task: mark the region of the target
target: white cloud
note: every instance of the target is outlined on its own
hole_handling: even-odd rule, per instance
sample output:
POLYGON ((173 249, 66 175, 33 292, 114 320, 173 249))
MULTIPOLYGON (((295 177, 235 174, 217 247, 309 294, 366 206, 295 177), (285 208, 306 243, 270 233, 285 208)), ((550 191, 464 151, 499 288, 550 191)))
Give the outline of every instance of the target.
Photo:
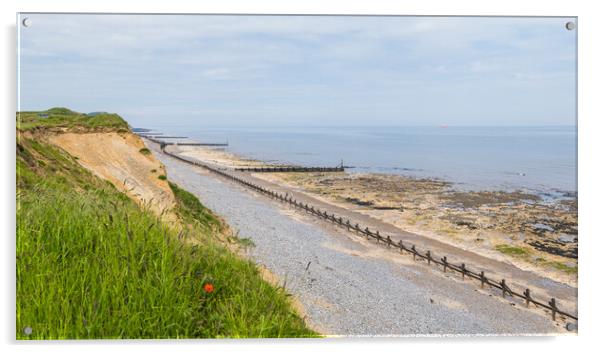
POLYGON ((40 109, 59 104, 83 110, 112 110, 156 117, 177 110, 183 115, 208 114, 235 117, 265 115, 297 119, 301 116, 315 120, 371 117, 377 121, 388 122, 402 109, 411 116, 436 119, 444 112, 468 121, 491 106, 492 120, 530 114, 533 121, 545 121, 545 116, 566 116, 566 121, 573 121, 574 98, 569 84, 574 78, 574 32, 564 31, 564 19, 365 17, 224 16, 31 15, 33 25, 21 32, 23 107, 40 109), (495 95, 524 96, 523 111, 512 105, 498 106, 495 95), (551 103, 542 104, 538 90, 545 92, 551 103), (333 116, 333 111, 341 112, 340 116, 333 116))

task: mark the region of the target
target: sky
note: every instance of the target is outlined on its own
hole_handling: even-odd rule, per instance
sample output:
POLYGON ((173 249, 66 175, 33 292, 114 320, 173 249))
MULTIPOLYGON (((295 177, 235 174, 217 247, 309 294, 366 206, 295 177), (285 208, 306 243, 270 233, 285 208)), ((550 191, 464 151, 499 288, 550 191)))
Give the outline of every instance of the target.
POLYGON ((569 31, 564 26, 572 18, 408 17, 286 16, 144 15, 26 14, 31 23, 27 28, 19 24, 19 110, 42 110, 60 105, 81 112, 104 111, 119 113, 134 126, 204 125, 217 126, 281 126, 450 125, 574 125, 576 120, 576 30, 569 31))

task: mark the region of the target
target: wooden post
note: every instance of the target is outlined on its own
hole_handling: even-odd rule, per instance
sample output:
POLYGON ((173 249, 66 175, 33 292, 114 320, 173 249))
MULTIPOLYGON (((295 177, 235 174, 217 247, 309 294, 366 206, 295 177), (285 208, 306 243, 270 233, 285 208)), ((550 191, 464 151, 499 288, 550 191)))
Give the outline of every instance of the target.
POLYGON ((416 250, 415 245, 412 245, 411 249, 413 254, 413 260, 417 259, 416 258, 416 250))
POLYGON ((380 241, 381 237, 378 230, 376 231, 376 235, 377 243, 381 242, 380 241))
POLYGON ((447 261, 447 257, 445 256, 441 259, 444 267, 444 271, 445 273, 448 265, 447 261))
POLYGON ((400 254, 403 254, 403 248, 404 250, 403 241, 401 240, 399 240, 399 243, 398 243, 400 251, 400 254))
POLYGON ((526 290, 525 288, 524 294, 526 302, 526 307, 529 307, 529 304, 531 300, 530 291, 531 290, 527 288, 526 290))
POLYGON ((427 250, 426 254, 427 258, 427 262, 429 266, 430 265, 431 259, 431 255, 430 250, 427 250))
POLYGON ((549 302, 549 304, 552 309, 552 320, 555 321, 556 317, 557 309, 556 302, 555 298, 551 298, 549 302))
POLYGON ((505 279, 502 279, 500 283, 500 284, 502 288, 502 294, 504 298, 506 295, 506 288, 505 279))
POLYGON ((484 288, 484 286, 486 279, 484 273, 484 271, 482 271, 480 272, 481 288, 484 288))
POLYGON ((466 267, 464 263, 461 264, 462 276, 463 281, 465 277, 466 267))
POLYGON ((351 227, 350 222, 351 221, 347 220, 346 225, 347 227, 347 231, 351 230, 350 229, 350 225, 351 227))
POLYGON ((368 238, 371 233, 370 232, 367 226, 364 231, 365 231, 366 237, 368 238))
POLYGON ((357 234, 359 234, 360 230, 359 224, 357 223, 356 222, 355 229, 357 234))
POLYGON ((390 249, 392 241, 390 237, 390 236, 387 236, 387 244, 390 249))

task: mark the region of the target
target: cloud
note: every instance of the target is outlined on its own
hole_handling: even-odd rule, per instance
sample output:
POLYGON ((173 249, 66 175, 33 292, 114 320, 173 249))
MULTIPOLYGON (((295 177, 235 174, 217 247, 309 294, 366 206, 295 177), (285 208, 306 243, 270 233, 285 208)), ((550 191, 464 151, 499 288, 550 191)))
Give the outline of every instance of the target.
POLYGON ((173 121, 173 112, 178 112, 178 119, 195 119, 221 116, 223 122, 232 124, 253 119, 269 123, 307 122, 357 124, 367 121, 384 124, 437 123, 443 116, 449 124, 452 116, 458 124, 511 122, 522 123, 572 123, 574 119, 575 32, 564 31, 564 18, 482 18, 270 16, 134 15, 32 15, 32 26, 21 31, 21 109, 44 109, 50 106, 65 105, 84 111, 109 110, 128 114, 138 122, 147 119, 173 121), (506 103, 520 100, 520 105, 506 103))

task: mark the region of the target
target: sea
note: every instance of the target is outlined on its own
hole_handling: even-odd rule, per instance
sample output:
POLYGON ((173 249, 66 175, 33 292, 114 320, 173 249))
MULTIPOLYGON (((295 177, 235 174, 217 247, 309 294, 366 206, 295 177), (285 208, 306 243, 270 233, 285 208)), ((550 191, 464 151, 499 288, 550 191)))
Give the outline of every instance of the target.
POLYGON ((455 188, 462 190, 496 190, 511 191, 518 190, 537 194, 550 198, 575 197, 577 192, 577 126, 528 126, 501 127, 417 126, 407 127, 393 126, 343 127, 206 127, 201 125, 158 127, 158 131, 168 134, 183 135, 200 142, 229 142, 226 150, 247 158, 257 159, 271 163, 282 163, 309 166, 335 166, 343 163, 351 173, 382 173, 443 180, 451 182, 455 188))

